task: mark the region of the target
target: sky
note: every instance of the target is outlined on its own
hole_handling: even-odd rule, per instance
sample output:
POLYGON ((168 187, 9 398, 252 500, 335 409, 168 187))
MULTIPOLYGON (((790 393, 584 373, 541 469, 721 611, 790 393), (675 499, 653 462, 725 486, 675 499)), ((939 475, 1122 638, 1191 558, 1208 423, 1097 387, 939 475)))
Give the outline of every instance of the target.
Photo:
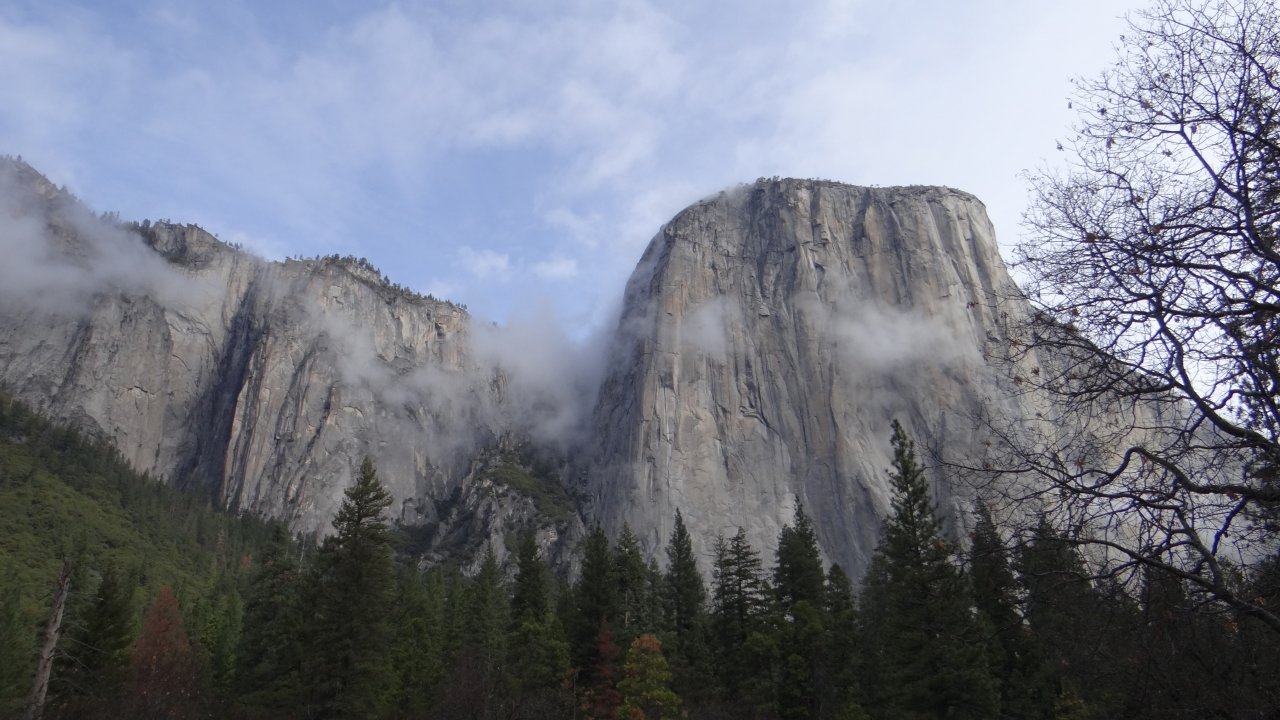
POLYGON ((650 239, 681 208, 733 185, 771 176, 823 178, 864 185, 938 184, 969 191, 985 201, 1003 247, 1017 243, 1028 190, 1022 172, 1057 162, 1055 144, 1069 135, 1071 78, 1093 77, 1112 62, 1124 12, 1144 4, 1127 0, 966 0, 661 1, 631 0, 242 1, 0 0, 0 153, 18 155, 98 211, 118 211, 122 218, 196 223, 267 258, 333 254, 367 257, 396 283, 466 305, 480 319, 507 325, 532 312, 549 312, 576 337, 612 323, 624 284, 650 239))

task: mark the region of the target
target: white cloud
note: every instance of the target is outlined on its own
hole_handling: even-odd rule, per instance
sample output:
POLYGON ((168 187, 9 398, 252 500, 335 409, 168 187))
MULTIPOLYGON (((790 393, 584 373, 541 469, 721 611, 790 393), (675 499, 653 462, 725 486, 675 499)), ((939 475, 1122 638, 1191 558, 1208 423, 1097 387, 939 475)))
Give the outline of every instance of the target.
POLYGON ((555 257, 534 263, 531 267, 532 272, 539 277, 548 280, 557 280, 570 279, 576 277, 578 273, 578 265, 575 259, 563 257, 555 257))
POLYGON ((486 249, 476 250, 466 245, 458 249, 457 257, 459 265, 469 274, 479 279, 486 280, 506 280, 512 275, 511 263, 509 255, 486 249))
POLYGON ((96 294, 119 294, 151 297, 166 307, 182 310, 203 304, 216 295, 216 289, 164 261, 160 255, 148 248, 137 234, 98 218, 72 199, 44 191, 6 163, 0 170, 0 258, 0 299, 6 307, 19 307, 45 313, 74 316, 88 311, 96 294), (49 223, 52 214, 59 218, 55 224, 49 223))

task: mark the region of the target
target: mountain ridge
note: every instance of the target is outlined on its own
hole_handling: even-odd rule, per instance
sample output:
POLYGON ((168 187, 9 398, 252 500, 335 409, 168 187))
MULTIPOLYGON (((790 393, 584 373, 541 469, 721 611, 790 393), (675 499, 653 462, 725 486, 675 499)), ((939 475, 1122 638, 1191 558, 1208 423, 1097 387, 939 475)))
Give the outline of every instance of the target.
MULTIPOLYGON (((630 523, 649 554, 658 556, 676 509, 682 509, 694 535, 708 539, 748 526, 753 544, 768 551, 799 501, 811 510, 825 551, 856 574, 865 566, 887 508, 888 420, 901 414, 925 447, 975 436, 955 427, 990 406, 972 386, 1003 395, 1008 389, 982 358, 1008 335, 998 307, 1021 298, 999 258, 985 208, 974 195, 942 186, 862 187, 831 181, 773 178, 719 192, 678 213, 653 239, 632 274, 600 382, 573 361, 553 375, 521 366, 532 348, 470 317, 463 306, 400 288, 366 260, 336 257, 267 261, 221 241, 199 227, 164 222, 124 224, 96 217, 69 195, 54 203, 53 184, 28 167, 15 174, 46 200, 6 206, 11 222, 32 244, 59 239, 85 244, 110 272, 73 276, 90 285, 0 315, 0 381, 30 403, 111 440, 140 469, 204 493, 227 507, 285 519, 298 531, 323 531, 362 455, 374 456, 396 500, 396 515, 406 525, 442 524, 461 497, 471 517, 494 517, 499 526, 472 525, 471 561, 489 546, 504 556, 510 531, 534 528, 550 557, 564 557, 589 524, 600 522, 612 533, 630 523), (493 464, 479 458, 504 443, 534 447, 560 469, 554 484, 577 505, 575 517, 549 517, 520 491, 495 498, 493 464), (901 370, 924 363, 940 409, 911 387, 901 370), (139 267, 118 267, 96 243, 123 254, 139 267)), ((935 472, 935 493, 953 522, 963 518, 966 498, 935 472)))

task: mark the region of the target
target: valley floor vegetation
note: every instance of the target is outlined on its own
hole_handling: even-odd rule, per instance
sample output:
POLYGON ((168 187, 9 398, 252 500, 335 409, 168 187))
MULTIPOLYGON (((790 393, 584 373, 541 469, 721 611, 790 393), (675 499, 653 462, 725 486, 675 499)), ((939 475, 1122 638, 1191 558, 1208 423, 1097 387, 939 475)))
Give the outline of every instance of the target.
MULTIPOLYGON (((1077 548, 1048 523, 1011 543, 981 506, 967 553, 943 535, 911 439, 894 424, 893 510, 858 592, 839 566, 824 567, 810 519, 799 508, 770 563, 740 533, 717 539, 707 578, 679 513, 665 553, 665 569, 645 559, 635 535, 625 527, 613 542, 598 528, 583 541, 576 580, 557 578, 528 534, 504 568, 490 552, 472 577, 446 566, 423 570, 396 549, 400 535, 385 517, 391 498, 366 460, 323 542, 293 539, 279 526, 210 510, 207 503, 132 473, 112 449, 43 420, 13 400, 0 401, 0 542, 6 559, 0 592, 0 700, 5 717, 86 718, 753 718, 785 720, 807 718, 1263 718, 1280 706, 1280 646, 1259 620, 1203 612, 1181 580, 1154 573, 1136 594, 1090 578, 1077 548), (70 587, 55 644, 48 644, 58 579, 70 587), (47 694, 36 708, 31 690, 47 645, 47 694)), ((1280 603, 1280 563, 1274 559, 1239 578, 1239 592, 1280 603)))

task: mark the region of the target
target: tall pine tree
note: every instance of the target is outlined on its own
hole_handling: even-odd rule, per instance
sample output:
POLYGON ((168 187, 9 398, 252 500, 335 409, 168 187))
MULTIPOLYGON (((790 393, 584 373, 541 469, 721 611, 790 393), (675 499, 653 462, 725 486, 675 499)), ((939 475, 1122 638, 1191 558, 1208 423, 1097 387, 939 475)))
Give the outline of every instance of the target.
POLYGON ((348 489, 334 520, 334 534, 326 538, 319 552, 315 602, 310 622, 312 633, 305 670, 310 687, 313 717, 376 718, 384 711, 395 676, 391 669, 393 631, 391 607, 395 591, 395 574, 386 512, 393 498, 380 482, 371 459, 365 457, 354 485, 348 489))
POLYGON ((779 611, 778 621, 780 662, 777 692, 779 716, 785 720, 801 720, 819 715, 818 686, 826 681, 827 667, 823 643, 825 633, 823 613, 824 605, 824 575, 815 532, 802 506, 797 504, 793 524, 785 526, 780 534, 774 578, 774 589, 779 611))
POLYGON ((772 690, 775 684, 773 635, 770 620, 771 603, 758 552, 750 545, 744 529, 740 528, 731 539, 717 538, 712 589, 712 607, 710 620, 712 652, 719 683, 724 699, 744 712, 757 713, 773 704, 772 690))
POLYGON ((551 610, 551 585, 549 569, 541 556, 532 532, 527 532, 519 540, 508 643, 508 665, 519 700, 517 704, 524 716, 530 717, 551 715, 573 701, 560 690, 569 670, 569 651, 561 625, 551 610))
POLYGON ((627 647, 640 632, 654 630, 647 623, 649 614, 646 607, 649 596, 649 574, 638 539, 628 524, 624 525, 613 550, 613 577, 616 584, 617 614, 613 626, 619 647, 627 647))
POLYGON ((274 717, 287 717, 296 711, 300 698, 303 629, 302 582, 298 566, 290 556, 291 543, 286 526, 276 525, 271 543, 264 552, 259 565, 250 577, 246 598, 241 636, 237 650, 235 690, 241 703, 255 712, 274 717))
POLYGON ((152 718, 159 720, 178 720, 201 717, 203 700, 199 660, 186 629, 176 596, 170 586, 165 585, 147 612, 140 635, 133 649, 128 686, 128 716, 152 718))
POLYGON ((986 623, 992 634, 988 656, 989 667, 999 687, 1002 713, 1007 717, 1037 717, 1041 703, 1035 697, 1033 678, 1036 674, 1027 631, 1022 617, 1017 610, 1017 586, 1010 564, 1008 552, 985 502, 978 502, 976 509, 976 523, 973 531, 969 565, 975 604, 980 619, 986 623))
POLYGON ((666 551, 668 561, 663 583, 664 624, 668 632, 667 656, 674 671, 676 691, 694 701, 697 695, 707 696, 712 680, 710 676, 707 617, 707 591, 694 554, 691 537, 684 523, 681 512, 677 509, 672 533, 666 551))
POLYGON ((584 543, 581 572, 573 590, 575 611, 572 615, 571 644, 573 662, 580 671, 580 681, 589 681, 596 665, 598 644, 597 639, 602 623, 613 624, 617 613, 618 604, 616 591, 615 568, 608 539, 602 528, 598 526, 590 532, 584 543))
POLYGON ((942 537, 924 474, 916 459, 914 444, 898 422, 893 422, 892 514, 882 527, 882 537, 866 579, 861 603, 867 662, 875 671, 867 691, 869 708, 876 719, 934 718, 981 719, 997 716, 998 694, 987 665, 987 636, 973 614, 970 586, 953 561, 953 547, 942 537))
POLYGON ((81 714, 88 715, 90 706, 99 708, 113 700, 128 671, 131 645, 134 639, 134 619, 133 594, 115 567, 109 567, 104 573, 78 625, 69 637, 70 641, 64 651, 63 676, 61 683, 74 698, 64 697, 59 702, 70 702, 81 714))

